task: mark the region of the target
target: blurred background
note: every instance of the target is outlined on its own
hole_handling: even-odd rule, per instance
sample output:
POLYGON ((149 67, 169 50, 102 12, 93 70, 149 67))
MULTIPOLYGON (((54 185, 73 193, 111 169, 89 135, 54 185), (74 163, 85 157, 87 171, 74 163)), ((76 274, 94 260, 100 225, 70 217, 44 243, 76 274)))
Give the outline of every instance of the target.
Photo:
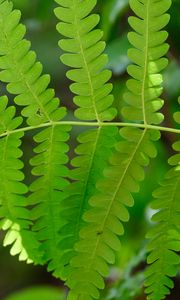
MULTIPOLYGON (((141 300, 145 299, 143 292, 143 272, 145 268, 145 234, 150 224, 150 217, 152 213, 148 206, 152 198, 151 194, 154 188, 156 188, 167 168, 167 158, 172 154, 171 145, 177 136, 170 134, 162 134, 162 139, 158 144, 159 153, 157 158, 152 161, 151 165, 148 169, 146 179, 143 183, 140 194, 135 195, 135 206, 130 209, 131 217, 130 221, 126 226, 126 233, 122 240, 123 247, 117 258, 116 266, 112 268, 109 278, 107 280, 107 287, 102 296, 102 300, 141 300)), ((59 59, 61 52, 57 44, 60 37, 55 28, 57 21, 53 12, 55 5, 53 0, 13 0, 14 6, 22 10, 22 21, 27 27, 27 38, 32 41, 32 48, 36 51, 38 58, 44 65, 44 72, 50 74, 52 78, 51 85, 56 91, 62 102, 69 110, 68 118, 72 120, 74 107, 72 101, 72 96, 68 89, 69 81, 65 78, 66 67, 62 65, 59 59)), ((37 300, 41 297, 45 300, 62 300, 66 298, 64 292, 62 283, 55 279, 47 272, 45 267, 36 267, 22 263, 19 263, 17 257, 10 256, 8 249, 2 247, 2 241, 0 247, 0 299, 7 300, 37 300)), ((126 67, 130 63, 126 55, 129 44, 126 36, 129 29, 127 19, 130 14, 128 4, 128 0, 98 0, 97 12, 101 14, 101 21, 100 26, 104 31, 104 38, 107 43, 107 47, 106 51, 109 56, 109 62, 108 67, 112 70, 113 74, 112 81, 114 85, 114 90, 115 104, 118 110, 118 119, 122 119, 120 113, 121 107, 123 103, 123 93, 126 88, 125 84, 127 79, 126 67)), ((169 41, 171 48, 168 55, 170 60, 169 66, 164 73, 164 94, 165 104, 163 110, 165 115, 164 126, 176 127, 171 114, 178 109, 177 99, 180 94, 180 0, 174 0, 170 12, 172 17, 168 26, 169 36, 169 41)), ((25 152, 25 171, 27 175, 27 184, 30 180, 30 171, 27 162, 32 154, 33 143, 31 133, 27 133, 23 145, 25 152)), ((169 300, 180 300, 180 277, 175 278, 175 287, 171 295, 165 299, 169 300)), ((75 141, 79 128, 74 128, 72 140, 71 138, 72 150, 75 145, 75 141)), ((0 239, 3 240, 3 233, 1 233, 0 239)))

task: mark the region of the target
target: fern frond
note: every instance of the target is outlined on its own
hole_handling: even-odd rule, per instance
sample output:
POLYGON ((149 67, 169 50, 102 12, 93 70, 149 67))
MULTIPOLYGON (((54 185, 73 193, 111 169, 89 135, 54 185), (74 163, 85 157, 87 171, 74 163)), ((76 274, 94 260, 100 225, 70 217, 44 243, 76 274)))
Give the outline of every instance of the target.
MULTIPOLYGON (((180 263, 180 256, 176 253, 180 251, 180 206, 179 202, 180 198, 180 141, 173 144, 174 150, 178 152, 169 159, 169 164, 173 166, 167 173, 160 187, 154 191, 153 195, 155 199, 150 206, 157 211, 152 217, 152 221, 156 223, 154 227, 149 232, 147 236, 150 240, 148 247, 150 253, 147 260, 148 264, 150 264, 146 271, 146 279, 145 283, 147 296, 147 300, 158 300, 165 299, 166 295, 170 294, 170 289, 173 288, 174 284, 171 278, 176 275, 177 267, 180 263)), ((179 111, 175 115, 176 121, 180 124, 179 111)))
POLYGON ((99 23, 99 16, 95 14, 90 14, 97 2, 97 0, 86 0, 82 1, 78 0, 72 0, 68 1, 64 0, 55 0, 61 6, 55 9, 56 16, 62 21, 57 26, 57 30, 67 39, 62 39, 59 43, 59 45, 66 53, 61 56, 62 63, 74 69, 67 71, 67 77, 74 82, 70 87, 71 91, 76 95, 74 98, 74 103, 79 107, 75 112, 76 117, 82 120, 110 121, 116 116, 116 109, 111 106, 113 102, 113 96, 110 95, 112 88, 112 84, 107 83, 111 76, 111 72, 108 70, 102 70, 107 63, 107 55, 103 54, 105 46, 105 42, 101 41, 103 33, 98 29, 93 29, 99 23))
POLYGON ((36 56, 35 52, 30 50, 31 43, 24 38, 26 30, 25 26, 19 23, 21 14, 19 10, 13 10, 12 2, 0 0, 0 75, 0 81, 7 83, 7 89, 9 93, 17 95, 14 100, 17 105, 24 106, 26 107, 22 109, 22 115, 28 118, 27 123, 30 125, 35 125, 49 121, 56 121, 62 119, 65 114, 64 108, 58 108, 59 104, 59 100, 54 97, 54 90, 50 89, 47 89, 50 81, 50 75, 42 75, 42 64, 36 61, 36 56))
POLYGON ((68 188, 67 194, 70 196, 61 204, 61 215, 64 219, 65 223, 60 231, 62 239, 59 245, 60 249, 62 249, 62 256, 59 262, 59 273, 61 278, 66 279, 71 271, 70 260, 75 254, 74 245, 79 239, 79 232, 83 225, 82 215, 89 208, 88 199, 94 194, 96 183, 102 176, 103 171, 107 164, 108 159, 111 155, 113 146, 116 141, 118 130, 114 128, 102 128, 94 129, 81 133, 78 137, 78 142, 80 143, 75 150, 75 151, 78 156, 73 159, 71 163, 74 168, 71 172, 71 179, 76 180, 68 188))
POLYGON ((166 26, 169 21, 170 17, 169 15, 165 13, 169 8, 171 4, 171 0, 162 0, 158 1, 154 0, 130 0, 130 5, 136 16, 129 17, 129 23, 135 32, 130 32, 128 36, 130 43, 135 47, 128 51, 128 56, 134 64, 130 65, 127 69, 132 78, 127 81, 127 85, 129 92, 124 95, 124 99, 127 104, 122 110, 124 118, 131 121, 144 122, 144 124, 159 124, 163 119, 163 115, 156 112, 163 106, 163 100, 159 98, 162 92, 162 75, 159 73, 167 66, 168 60, 163 57, 167 52, 169 47, 165 41, 168 37, 168 33, 162 29, 166 26))
MULTIPOLYGON (((42 64, 36 61, 36 56, 35 52, 30 50, 30 42, 24 39, 25 31, 25 26, 19 23, 20 19, 20 12, 17 10, 13 10, 12 2, 0 0, 0 6, 0 80, 7 83, 7 90, 11 93, 17 95, 14 100, 17 105, 25 106, 22 110, 22 115, 27 118, 28 125, 35 126, 48 121, 52 125, 34 136, 34 140, 38 143, 34 151, 36 155, 31 161, 33 175, 38 176, 38 179, 31 184, 30 189, 32 193, 28 199, 30 205, 34 205, 31 214, 31 218, 34 222, 33 231, 36 232, 37 241, 42 243, 41 250, 44 250, 44 260, 49 261, 58 259, 58 253, 57 246, 59 239, 58 231, 62 225, 60 220, 59 209, 62 198, 62 190, 69 182, 63 177, 67 177, 68 169, 64 166, 69 160, 65 153, 69 150, 66 142, 69 138, 70 125, 58 127, 53 123, 60 120, 66 115, 65 109, 59 106, 59 99, 55 98, 54 94, 54 90, 47 88, 50 81, 49 75, 42 75, 42 64)), ((56 263, 51 262, 51 268, 55 269, 56 263)))
POLYGON ((37 238, 42 244, 41 249, 45 253, 44 258, 46 262, 49 262, 49 270, 54 270, 58 267, 61 254, 61 249, 58 249, 60 238, 59 232, 63 224, 63 221, 60 217, 60 211, 61 203, 67 195, 61 191, 70 184, 66 178, 68 177, 68 169, 65 165, 68 161, 68 157, 66 153, 69 149, 68 145, 66 143, 69 138, 69 131, 72 127, 68 126, 52 126, 44 130, 35 136, 35 141, 39 144, 33 151, 37 154, 31 160, 30 162, 33 167, 32 174, 39 177, 30 185, 30 190, 32 193, 29 198, 29 203, 36 206, 32 210, 31 217, 35 222, 33 229, 37 234, 37 238))
MULTIPOLYGON (((67 283, 71 290, 69 295, 69 299, 99 299, 99 294, 98 290, 104 287, 103 277, 107 275, 108 271, 107 263, 114 263, 115 256, 114 251, 119 249, 120 243, 117 236, 123 233, 122 221, 127 221, 129 216, 126 206, 133 204, 133 199, 130 193, 138 191, 139 186, 137 181, 143 179, 144 175, 143 166, 149 163, 148 157, 152 157, 156 155, 156 150, 151 141, 159 138, 159 133, 145 130, 127 128, 120 131, 125 140, 121 142, 116 154, 112 155, 109 168, 104 173, 105 179, 97 181, 96 187, 100 191, 90 198, 89 203, 90 208, 84 214, 83 219, 85 223, 80 233, 80 241, 75 244, 76 256, 71 259, 70 264, 71 271, 69 272, 67 283), (135 175, 139 174, 136 179, 135 175)), ((138 1, 132 1, 132 8, 135 8, 138 4, 143 7, 143 11, 140 11, 142 20, 130 18, 130 22, 135 26, 138 26, 139 22, 143 20, 142 33, 143 38, 136 33, 130 33, 130 39, 136 48, 131 51, 135 54, 133 61, 138 65, 133 65, 128 68, 129 73, 134 79, 129 80, 127 84, 130 91, 125 97, 129 105, 123 109, 123 116, 130 115, 129 120, 133 121, 144 122, 145 125, 154 123, 157 124, 161 122, 162 116, 157 111, 161 108, 163 101, 158 98, 162 91, 160 86, 162 82, 162 78, 160 74, 156 75, 167 65, 167 59, 160 58, 168 51, 168 46, 163 44, 167 37, 167 33, 163 32, 163 37, 159 43, 157 35, 154 44, 152 44, 152 37, 154 33, 164 27, 169 20, 169 16, 165 15, 160 27, 156 26, 152 35, 152 20, 153 16, 149 4, 154 7, 156 2, 148 0, 141 3, 138 1), (137 64, 137 52, 140 53, 141 63, 137 64), (162 49, 166 48, 162 54, 162 49), (135 43, 140 39, 140 42, 135 43)), ((77 22, 78 16, 71 21, 66 19, 66 23, 60 23, 60 32, 64 34, 70 27, 71 29, 67 35, 77 28, 81 28, 77 22), (68 26, 70 22, 75 26, 68 26)), ((58 3, 63 4, 65 8, 60 8, 60 14, 63 15, 62 19, 67 17, 66 13, 72 17, 72 12, 66 9, 71 3, 72 11, 81 11, 79 6, 73 6, 76 1, 70 1, 66 6, 64 1, 58 1, 58 3)), ((82 68, 78 63, 79 48, 76 55, 72 54, 71 58, 78 64, 76 68, 82 68)), ((84 25, 83 30, 86 25, 86 20, 82 19, 84 25)), ((86 1, 81 2, 77 1, 78 4, 85 4, 86 1)), ((160 11, 160 15, 163 15, 164 11, 160 11)), ((141 26, 137 28, 140 30, 141 26)))
MULTIPOLYGON (((29 220, 29 212, 26 207, 27 203, 25 195, 28 190, 25 184, 23 183, 24 175, 21 169, 23 168, 23 164, 20 159, 22 155, 22 151, 20 150, 21 140, 24 134, 23 131, 12 135, 6 135, 6 137, 0 139, 0 170, 1 168, 0 177, 0 228, 7 231, 4 241, 4 246, 13 244, 11 251, 11 255, 19 255, 19 260, 25 260, 29 263, 36 258, 41 256, 41 253, 38 254, 39 249, 39 245, 30 229, 31 222, 29 220), (28 247, 25 246, 29 243, 28 247)), ((6 96, 4 97, 0 97, 0 133, 11 131, 20 126, 22 122, 22 117, 15 117, 15 107, 12 106, 7 108, 8 100, 6 96)))
POLYGON ((105 169, 104 174, 105 177, 97 183, 97 191, 95 195, 90 198, 89 203, 91 207, 84 215, 83 219, 86 223, 80 233, 81 240, 75 246, 77 254, 71 261, 72 272, 67 281, 67 284, 71 289, 68 299, 79 299, 83 300, 98 299, 99 295, 98 289, 102 289, 104 285, 103 277, 108 275, 108 264, 114 263, 115 259, 115 251, 120 250, 120 244, 119 237, 124 231, 122 223, 128 221, 129 215, 127 207, 133 205, 133 198, 131 193, 138 192, 139 188, 138 181, 144 180, 144 172, 143 167, 149 163, 149 158, 156 156, 156 150, 151 140, 159 139, 159 133, 152 131, 142 130, 135 128, 124 128, 119 131, 124 138, 124 141, 119 142, 116 147, 116 153, 113 154, 110 162, 110 166, 105 169))
MULTIPOLYGON (((103 70, 107 62, 107 57, 103 52, 105 47, 105 43, 101 41, 102 35, 102 31, 93 29, 99 21, 99 16, 90 14, 97 1, 88 0, 82 1, 77 0, 69 1, 58 0, 56 2, 60 5, 55 11, 57 17, 62 21, 58 24, 57 28, 60 33, 66 37, 59 42, 60 46, 66 53, 61 56, 62 62, 72 68, 67 73, 67 77, 75 82, 70 86, 71 90, 75 95, 74 102, 79 108, 75 110, 75 116, 82 120, 108 121, 113 119, 116 113, 115 109, 111 107, 113 101, 113 97, 110 93, 112 89, 112 84, 106 82, 111 78, 111 72, 108 70, 103 70)), ((74 168, 71 173, 71 179, 76 180, 68 189, 69 198, 62 203, 62 210, 61 215, 64 216, 65 225, 61 228, 61 236, 63 237, 59 246, 63 250, 61 259, 59 263, 61 278, 66 279, 71 269, 70 260, 75 254, 74 245, 79 239, 79 232, 83 225, 82 216, 89 206, 88 201, 95 191, 95 187, 96 181, 102 177, 102 173, 112 152, 112 148, 116 141, 117 129, 113 128, 103 128, 99 127, 98 129, 88 130, 78 136, 77 140, 80 143, 75 150, 77 156, 72 160, 71 164, 74 168)))
MULTIPOLYGON (((20 23, 20 12, 14 9, 10 0, 0 0, 0 80, 7 83, 7 90, 15 96, 14 100, 16 104, 23 107, 21 113, 27 120, 28 127, 15 130, 24 120, 20 117, 15 117, 15 107, 7 107, 7 97, 0 98, 0 165, 0 228, 8 230, 4 241, 5 245, 13 244, 11 254, 19 254, 20 260, 31 262, 48 264, 48 270, 65 281, 70 290, 67 300, 88 300, 99 299, 99 290, 104 288, 104 278, 108 275, 109 265, 115 263, 115 257, 121 246, 120 237, 125 232, 123 223, 129 220, 128 208, 134 204, 133 193, 139 192, 139 182, 143 180, 145 175, 144 169, 149 163, 150 158, 155 157, 157 153, 154 142, 160 138, 159 130, 173 131, 174 129, 151 125, 161 123, 163 116, 159 111, 163 104, 163 100, 159 98, 162 92, 162 77, 160 73, 167 66, 167 59, 163 57, 168 52, 167 32, 163 30, 169 20, 169 16, 166 12, 171 4, 171 0, 130 0, 130 4, 137 17, 129 17, 129 22, 134 31, 129 34, 129 39, 134 48, 129 50, 129 56, 133 63, 127 69, 132 78, 126 83, 129 91, 125 96, 126 105, 122 111, 124 118, 138 124, 105 122, 112 121, 116 114, 116 110, 113 106, 112 85, 108 82, 112 73, 105 69, 107 57, 103 52, 105 47, 100 30, 95 28, 99 21, 99 16, 91 13, 98 0, 55 0, 60 5, 55 11, 57 16, 61 21, 57 26, 58 31, 65 37, 58 44, 65 53, 61 57, 62 62, 71 68, 67 73, 67 77, 73 82, 69 88, 75 94, 74 101, 78 108, 74 112, 78 119, 91 122, 67 121, 59 122, 66 114, 53 90, 48 87, 50 80, 49 75, 42 75, 42 64, 36 61, 36 53, 30 50, 30 42, 25 39, 25 26, 20 23), (23 182, 24 176, 22 170, 23 164, 20 160, 22 153, 20 147, 23 130, 46 128, 33 136, 36 143, 35 155, 30 162, 35 179, 28 190, 23 182), (70 124, 99 127, 82 133, 77 138, 79 144, 75 150, 77 156, 71 161, 72 171, 66 166, 69 159, 67 153, 69 149, 67 142, 69 138, 70 124), (115 126, 130 126, 122 129, 119 135, 115 126), (24 195, 29 192, 27 199, 24 195)), ((152 207, 159 210, 152 219, 158 224, 148 233, 151 240, 149 246, 150 254, 147 261, 151 264, 146 273, 146 289, 149 300, 162 300, 174 285, 170 277, 175 275, 180 259, 176 252, 180 251, 179 191, 180 173, 180 156, 178 154, 170 158, 169 163, 174 166, 167 174, 161 188, 154 193, 155 198, 152 207)), ((175 151, 180 151, 180 142, 174 144, 175 151)), ((174 117, 180 123, 179 111, 174 117)))

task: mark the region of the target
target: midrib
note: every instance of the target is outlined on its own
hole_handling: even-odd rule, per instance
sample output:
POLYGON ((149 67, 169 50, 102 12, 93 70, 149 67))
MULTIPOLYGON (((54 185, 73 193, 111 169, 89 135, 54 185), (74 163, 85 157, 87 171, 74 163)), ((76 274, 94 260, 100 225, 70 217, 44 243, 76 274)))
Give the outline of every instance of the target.
POLYGON ((79 43, 80 48, 80 52, 82 56, 84 64, 84 67, 88 77, 88 80, 91 92, 92 105, 94 109, 94 111, 96 118, 97 122, 100 123, 99 115, 96 106, 96 104, 94 90, 91 76, 86 59, 84 52, 83 46, 82 44, 81 37, 79 32, 79 28, 77 20, 76 11, 78 8, 76 6, 76 0, 73 0, 74 15, 75 19, 76 31, 77 35, 77 39, 79 43))
POLYGON ((145 89, 146 81, 148 66, 148 54, 149 36, 149 12, 150 0, 147 0, 146 11, 146 20, 145 37, 145 41, 144 58, 144 71, 142 83, 141 95, 142 107, 143 117, 143 121, 145 125, 147 124, 146 115, 145 98, 145 89))

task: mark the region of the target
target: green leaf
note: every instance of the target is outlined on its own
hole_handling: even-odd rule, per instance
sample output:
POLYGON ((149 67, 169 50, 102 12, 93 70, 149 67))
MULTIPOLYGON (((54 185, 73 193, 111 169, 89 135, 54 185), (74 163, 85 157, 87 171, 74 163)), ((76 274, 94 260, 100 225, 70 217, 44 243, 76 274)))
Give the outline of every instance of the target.
POLYGON ((42 67, 41 63, 36 61, 36 56, 35 52, 30 50, 31 43, 24 38, 26 30, 25 26, 19 23, 21 15, 19 10, 13 10, 12 2, 6 1, 0 1, 0 33, 0 80, 6 83, 8 92, 17 95, 14 100, 17 105, 24 106, 26 107, 22 109, 22 115, 26 117, 28 125, 37 125, 49 121, 58 121, 65 116, 65 108, 59 108, 59 100, 55 97, 54 89, 47 89, 50 82, 50 75, 42 75, 42 67), (59 112, 57 115, 57 109, 59 112))
POLYGON ((111 121, 115 117, 116 113, 115 108, 111 107, 113 102, 113 96, 111 95, 112 85, 107 83, 111 76, 111 72, 108 70, 103 70, 107 63, 107 55, 103 54, 105 47, 105 43, 101 41, 102 33, 99 29, 93 29, 99 23, 99 16, 95 14, 90 14, 97 2, 97 0, 86 0, 82 2, 78 0, 66 2, 58 0, 56 1, 60 6, 55 9, 56 17, 62 21, 57 26, 58 33, 60 33, 67 38, 60 40, 59 45, 66 53, 61 56, 61 61, 66 65, 74 69, 67 72, 67 77, 74 82, 70 87, 72 92, 78 96, 74 96, 74 102, 79 108, 75 110, 75 115, 78 119, 83 120, 111 121))
POLYGON ((129 16, 129 23, 134 31, 129 33, 128 36, 130 42, 134 48, 129 49, 128 54, 129 58, 134 63, 127 68, 129 74, 133 79, 127 80, 127 87, 129 91, 124 95, 124 99, 127 105, 122 110, 123 117, 127 120, 138 122, 143 122, 146 124, 159 124, 163 119, 163 115, 157 112, 163 105, 163 101, 159 98, 162 92, 162 77, 160 73, 167 65, 168 61, 164 58, 161 58, 168 52, 168 46, 165 42, 168 35, 166 31, 162 30, 167 24, 170 18, 168 14, 164 14, 169 8, 171 4, 171 0, 158 1, 158 2, 151 0, 144 1, 134 0, 130 0, 130 5, 136 16, 129 16))
POLYGON ((120 245, 119 237, 124 233, 124 229, 122 223, 129 221, 129 215, 127 207, 133 206, 134 202, 132 193, 139 191, 139 181, 144 180, 144 172, 143 167, 149 164, 149 158, 156 156, 156 150, 152 142, 153 140, 157 140, 159 136, 158 132, 136 129, 138 128, 122 128, 120 133, 124 140, 115 145, 116 151, 111 157, 109 166, 105 169, 103 178, 96 183, 97 192, 89 199, 90 208, 83 214, 83 219, 86 223, 80 232, 80 241, 75 245, 76 255, 70 262, 72 270, 67 282, 67 284, 71 289, 68 299, 99 299, 99 289, 103 289, 103 283, 102 278, 108 275, 108 264, 113 264, 115 261, 115 252, 120 250, 120 245))
MULTIPOLYGON (((34 234, 30 230, 31 221, 30 220, 29 211, 26 207, 28 203, 25 195, 28 190, 27 186, 23 183, 24 175, 22 171, 23 165, 22 161, 20 160, 22 156, 22 152, 20 149, 21 143, 21 139, 24 135, 23 131, 10 134, 8 134, 0 139, 0 170, 1 168, 0 177, 0 228, 7 231, 3 242, 4 246, 12 245, 10 252, 13 255, 19 255, 19 260, 26 261, 29 263, 37 259, 41 262, 41 258, 42 254, 39 250, 39 245, 34 234), (28 239, 30 243, 27 243, 28 239)), ((16 110, 13 106, 7 108, 8 101, 7 97, 0 97, 0 133, 7 133, 8 131, 15 130, 22 122, 22 117, 15 117, 16 110)))
POLYGON ((69 138, 69 133, 71 127, 67 125, 61 126, 56 126, 54 125, 36 134, 34 138, 38 144, 33 151, 37 154, 31 159, 30 163, 33 167, 32 174, 38 178, 34 180, 30 186, 31 195, 27 198, 29 203, 34 206, 31 212, 31 218, 34 223, 32 229, 36 234, 38 240, 41 244, 41 249, 44 254, 44 261, 49 263, 48 268, 54 271, 58 266, 61 254, 61 249, 58 249, 58 245, 60 240, 60 236, 59 232, 63 222, 60 218, 60 210, 61 202, 64 201, 65 195, 62 191, 70 184, 66 178, 69 176, 68 169, 65 165, 68 161, 68 157, 66 153, 68 152, 69 148, 66 143, 69 138))
MULTIPOLYGON (((175 276, 177 272, 177 269, 180 263, 180 257, 178 253, 180 250, 180 207, 179 203, 180 195, 180 167, 179 169, 180 161, 180 143, 179 141, 173 144, 173 148, 179 153, 172 156, 168 161, 171 166, 173 166, 167 173, 159 188, 155 190, 153 194, 154 200, 150 206, 156 211, 152 217, 152 221, 155 222, 155 226, 150 229, 147 236, 150 240, 148 245, 149 255, 147 259, 148 264, 150 264, 146 271, 146 279, 145 283, 147 296, 147 300, 152 300, 156 299, 160 300, 165 298, 170 292, 169 290, 174 287, 174 282, 169 278, 175 276)), ((180 124, 180 120, 178 117, 177 120, 180 124)))
MULTIPOLYGON (((66 52, 61 57, 62 62, 71 68, 67 73, 67 77, 74 82, 70 87, 71 91, 75 94, 74 102, 79 108, 75 110, 75 116, 82 120, 87 120, 91 121, 95 120, 99 122, 112 120, 116 114, 116 110, 112 107, 113 97, 110 93, 112 89, 112 84, 106 82, 111 78, 111 71, 104 69, 107 62, 107 56, 103 53, 105 46, 105 42, 101 41, 102 33, 99 29, 93 29, 99 21, 99 16, 95 14, 90 14, 96 4, 97 0, 73 1, 64 1, 58 0, 59 7, 55 8, 55 14, 61 21, 57 26, 57 30, 67 39, 60 39, 59 46, 66 52)), ((62 202, 61 213, 64 223, 60 232, 62 239, 59 246, 63 250, 58 269, 55 274, 66 280, 71 272, 70 259, 75 255, 74 246, 79 239, 79 232, 83 224, 82 216, 88 207, 88 199, 94 193, 96 181, 102 176, 103 170, 107 163, 108 159, 111 154, 111 149, 116 141, 117 129, 113 128, 103 128, 99 127, 98 129, 88 130, 79 135, 77 139, 79 144, 75 150, 76 156, 71 163, 74 168, 70 175, 71 179, 76 180, 67 189, 68 198, 62 202), (102 155, 102 151, 105 151, 102 155), (72 213, 72 207, 74 208, 72 213)))
POLYGON ((106 128, 92 129, 84 132, 79 135, 78 138, 79 145, 76 147, 75 151, 77 155, 71 162, 71 166, 75 167, 71 170, 70 177, 74 182, 66 188, 68 197, 63 201, 61 203, 61 216, 64 220, 64 223, 60 231, 61 237, 59 248, 63 249, 61 258, 59 261, 56 274, 66 280, 71 272, 70 260, 75 256, 74 245, 79 239, 79 233, 85 222, 82 220, 82 216, 89 207, 88 201, 95 191, 96 182, 102 177, 104 168, 107 166, 108 159, 112 153, 112 149, 117 139, 117 129, 114 127, 111 128, 106 128))
MULTIPOLYGON (((30 195, 27 201, 28 205, 33 205, 31 213, 26 217, 31 225, 33 234, 36 238, 36 243, 41 246, 40 253, 43 252, 43 262, 51 262, 51 269, 56 269, 56 259, 58 260, 59 251, 57 247, 59 240, 59 230, 62 225, 59 211, 60 203, 63 198, 62 191, 68 183, 68 168, 64 166, 68 161, 68 157, 66 153, 69 149, 66 143, 69 138, 69 132, 71 128, 69 125, 59 127, 54 124, 66 115, 66 111, 63 107, 59 107, 59 99, 55 97, 54 90, 48 88, 50 77, 49 75, 42 75, 42 67, 41 63, 36 61, 36 53, 30 50, 30 42, 24 39, 26 29, 24 25, 20 24, 20 12, 13 9, 12 3, 8 1, 0 1, 0 80, 7 83, 7 90, 11 93, 17 95, 14 100, 17 105, 24 106, 21 112, 23 116, 27 118, 27 124, 35 127, 47 122, 52 125, 35 135, 34 139, 37 144, 34 150, 36 154, 30 162, 33 167, 32 174, 38 177, 30 186, 30 195)), ((16 191, 13 193, 23 194, 27 191, 22 184, 18 182, 9 186, 16 191)), ((31 242, 27 234, 27 245, 31 248, 31 242)), ((15 160, 15 167, 18 169, 24 166, 17 166, 20 162, 18 159, 18 164, 15 160)), ((34 259, 36 263, 41 263, 38 258, 34 259)), ((13 213, 20 214, 20 208, 19 211, 13 213)), ((21 137, 21 132, 16 134, 21 137)), ((14 138, 15 134, 9 137, 14 138)))
POLYGON ((32 287, 16 292, 9 296, 4 299, 5 300, 27 300, 38 299, 42 298, 44 300, 65 300, 65 298, 62 292, 57 288, 45 286, 35 286, 37 287, 32 287))

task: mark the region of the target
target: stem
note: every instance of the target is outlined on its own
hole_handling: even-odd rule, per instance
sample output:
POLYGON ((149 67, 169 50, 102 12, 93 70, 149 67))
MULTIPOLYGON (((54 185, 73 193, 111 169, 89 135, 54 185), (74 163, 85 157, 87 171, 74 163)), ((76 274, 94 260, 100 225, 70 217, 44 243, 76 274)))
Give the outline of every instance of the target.
POLYGON ((3 137, 20 132, 24 132, 33 130, 46 127, 55 126, 53 125, 60 126, 66 125, 79 126, 96 127, 103 126, 108 126, 127 127, 135 127, 145 129, 150 129, 168 132, 180 134, 180 129, 171 128, 169 127, 165 127, 153 125, 144 124, 134 123, 114 122, 100 122, 102 123, 97 122, 93 122, 73 121, 60 121, 56 122, 50 121, 52 122, 43 123, 39 125, 35 126, 29 126, 16 129, 11 131, 7 131, 1 134, 0 133, 0 138, 3 137))

